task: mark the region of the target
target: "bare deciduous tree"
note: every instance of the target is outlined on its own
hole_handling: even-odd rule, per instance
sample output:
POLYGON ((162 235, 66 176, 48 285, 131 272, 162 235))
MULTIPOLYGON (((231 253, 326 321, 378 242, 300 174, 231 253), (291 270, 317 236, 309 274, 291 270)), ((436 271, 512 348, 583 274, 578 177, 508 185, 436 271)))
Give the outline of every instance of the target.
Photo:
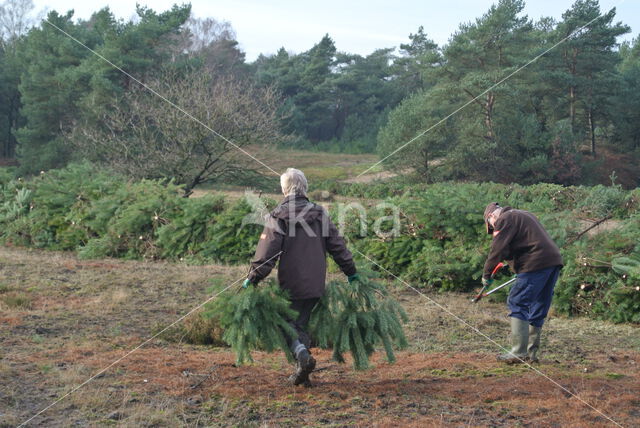
POLYGON ((185 194, 189 195, 196 186, 204 182, 220 180, 258 169, 261 167, 233 145, 241 147, 269 144, 283 138, 279 130, 278 110, 280 98, 274 89, 260 89, 228 77, 220 77, 214 80, 205 73, 195 72, 185 76, 165 73, 149 85, 209 127, 213 132, 190 118, 178 109, 141 87, 135 88, 109 107, 108 112, 101 117, 98 125, 76 124, 69 138, 83 157, 106 163, 115 169, 137 178, 173 178, 178 183, 184 185, 185 194))
POLYGON ((200 19, 191 17, 186 24, 188 31, 191 35, 188 50, 196 52, 201 51, 214 43, 224 40, 236 40, 236 34, 228 21, 218 21, 213 18, 200 19))
POLYGON ((171 46, 173 61, 183 58, 185 54, 189 57, 200 57, 206 69, 213 74, 237 74, 238 70, 243 68, 245 53, 239 49, 236 34, 229 22, 225 21, 219 21, 213 18, 206 18, 202 19, 191 17, 184 25, 183 29, 179 34, 172 36, 174 40, 171 46))
POLYGON ((5 41, 10 42, 18 38, 24 34, 33 26, 35 21, 32 15, 34 8, 33 0, 5 0, 0 6, 0 38, 5 41))

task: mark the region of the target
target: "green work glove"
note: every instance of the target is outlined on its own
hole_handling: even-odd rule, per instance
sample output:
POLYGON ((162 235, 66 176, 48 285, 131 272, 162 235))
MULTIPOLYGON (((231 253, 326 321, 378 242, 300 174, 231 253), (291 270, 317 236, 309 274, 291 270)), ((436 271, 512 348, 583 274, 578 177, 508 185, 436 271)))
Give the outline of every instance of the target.
POLYGON ((244 289, 248 288, 251 283, 249 279, 245 279, 245 280, 242 285, 243 290, 244 289))
POLYGON ((483 287, 487 287, 491 285, 494 281, 493 278, 485 279, 487 278, 482 278, 482 283, 483 287))
POLYGON ((348 277, 348 282, 351 284, 356 281, 360 281, 360 277, 357 273, 348 277))

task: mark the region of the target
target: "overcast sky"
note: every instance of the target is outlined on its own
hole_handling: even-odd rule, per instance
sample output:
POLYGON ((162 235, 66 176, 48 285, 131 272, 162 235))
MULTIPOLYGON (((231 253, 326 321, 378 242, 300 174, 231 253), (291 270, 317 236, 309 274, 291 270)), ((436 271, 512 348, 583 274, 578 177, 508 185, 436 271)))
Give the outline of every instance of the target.
MULTIPOLYGON (((200 18, 209 17, 230 22, 237 34, 237 39, 242 49, 246 52, 248 61, 252 61, 260 54, 273 54, 281 47, 296 53, 308 50, 327 33, 333 38, 339 51, 367 55, 377 48, 394 47, 407 42, 409 33, 415 33, 419 26, 423 25, 428 36, 442 46, 462 22, 467 22, 481 16, 495 2, 490 0, 395 0, 326 0, 320 1, 282 0, 253 1, 249 0, 192 0, 193 15, 200 18)), ((135 13, 135 0, 86 0, 81 2, 66 0, 34 0, 37 9, 55 10, 62 13, 74 8, 76 17, 88 19, 92 13, 108 5, 117 17, 127 19, 135 13)), ((606 11, 613 7, 617 8, 616 21, 621 21, 631 27, 632 33, 624 39, 636 38, 640 27, 640 0, 600 0, 601 10, 606 11)), ((570 7, 574 0, 528 0, 524 13, 536 20, 542 16, 551 16, 559 20, 562 13, 570 7)), ((138 0, 139 4, 147 5, 158 12, 168 9, 177 1, 162 0, 138 0)))

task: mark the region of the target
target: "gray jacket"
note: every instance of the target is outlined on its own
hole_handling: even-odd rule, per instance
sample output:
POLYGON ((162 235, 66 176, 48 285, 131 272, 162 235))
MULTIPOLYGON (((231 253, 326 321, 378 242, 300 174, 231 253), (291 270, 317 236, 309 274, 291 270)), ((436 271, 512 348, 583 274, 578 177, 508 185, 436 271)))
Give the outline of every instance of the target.
POLYGON ((259 240, 254 258, 251 264, 251 271, 248 277, 251 282, 255 284, 269 275, 279 258, 278 280, 281 287, 289 291, 292 300, 318 298, 324 295, 326 271, 326 253, 329 253, 345 275, 350 276, 357 272, 351 253, 347 248, 344 240, 324 209, 320 206, 312 203, 304 196, 288 196, 269 216, 259 240), (274 257, 281 251, 279 257, 274 257))

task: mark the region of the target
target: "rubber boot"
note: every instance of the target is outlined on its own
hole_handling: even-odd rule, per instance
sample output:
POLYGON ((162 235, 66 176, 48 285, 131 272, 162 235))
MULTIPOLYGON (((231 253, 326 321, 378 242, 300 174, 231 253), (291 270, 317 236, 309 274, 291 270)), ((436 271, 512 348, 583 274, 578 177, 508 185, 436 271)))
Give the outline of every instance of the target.
POLYGON ((516 364, 521 363, 528 358, 527 349, 529 337, 529 326, 528 322, 519 319, 515 317, 511 317, 511 336, 512 348, 509 353, 498 355, 497 360, 508 364, 516 364))
POLYGON ((529 328, 529 337, 528 350, 527 348, 528 353, 528 357, 530 361, 535 363, 539 362, 537 355, 540 346, 541 336, 541 327, 536 327, 532 325, 529 328))
POLYGON ((303 385, 307 387, 312 386, 309 377, 310 373, 315 369, 315 360, 311 355, 307 347, 298 340, 295 340, 291 345, 291 349, 297 361, 296 372, 288 380, 295 385, 303 385))

